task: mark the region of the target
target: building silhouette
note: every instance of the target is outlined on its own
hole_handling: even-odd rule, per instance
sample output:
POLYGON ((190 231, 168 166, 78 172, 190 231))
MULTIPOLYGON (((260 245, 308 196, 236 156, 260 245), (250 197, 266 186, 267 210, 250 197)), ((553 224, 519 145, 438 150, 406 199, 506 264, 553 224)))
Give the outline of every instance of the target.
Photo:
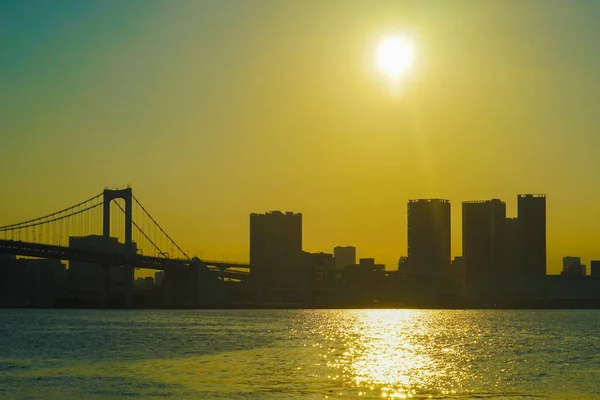
POLYGON ((306 288, 305 299, 313 303, 318 300, 318 298, 322 291, 327 290, 334 286, 335 280, 335 264, 334 255, 330 253, 317 253, 303 252, 303 269, 305 273, 303 277, 306 281, 301 286, 306 288))
POLYGON ((397 270, 400 271, 407 265, 408 257, 406 256, 401 256, 398 261, 397 270))
POLYGON ((493 281, 502 276, 505 254, 505 240, 506 204, 497 198, 492 200, 463 202, 462 207, 462 217, 463 223, 462 228, 464 264, 467 287, 472 291, 488 290, 493 281))
POLYGON ((451 230, 450 201, 441 199, 417 199, 408 201, 407 211, 408 223, 408 256, 405 266, 413 273, 426 275, 432 277, 441 276, 450 264, 451 252, 451 230))
POLYGON ((34 259, 24 258, 18 259, 13 256, 0 255, 0 307, 54 307, 55 299, 63 293, 66 276, 66 267, 60 260, 44 259, 34 259))
POLYGON ((563 259, 563 269, 561 275, 565 276, 578 277, 584 277, 586 274, 586 270, 585 266, 581 262, 581 257, 564 256, 563 259))
POLYGON ((350 266, 356 265, 356 247, 352 246, 334 246, 334 251, 335 269, 339 271, 343 271, 345 267, 350 266))
POLYGON ((504 259, 504 270, 503 272, 505 277, 513 279, 519 279, 521 265, 520 250, 520 240, 519 218, 506 218, 505 223, 505 245, 504 250, 505 254, 504 259))
POLYGON ((518 197, 518 214, 521 246, 520 253, 521 262, 520 271, 522 275, 533 278, 539 278, 546 275, 546 199, 545 195, 520 194, 518 197))
POLYGON ((356 265, 356 248, 352 246, 335 246, 334 249, 334 258, 336 277, 336 281, 340 281, 342 278, 342 274, 346 267, 356 265))
POLYGON ((590 261, 590 275, 593 277, 600 277, 600 261, 596 260, 592 260, 594 261, 590 261))
MULTIPOLYGON (((69 266, 69 274, 68 278, 73 294, 77 293, 79 297, 86 298, 92 302, 98 301, 102 297, 102 293, 107 289, 125 292, 126 288, 127 277, 125 268, 117 265, 105 266, 98 264, 75 261, 70 261, 69 266)), ((90 236, 73 237, 69 237, 69 247, 77 249, 81 249, 92 250, 101 252, 126 254, 127 248, 125 244, 119 242, 117 237, 106 237, 99 235, 88 235, 90 236)), ((138 252, 136 243, 132 243, 134 253, 138 252)))
POLYGON ((253 267, 251 272, 259 297, 265 297, 260 301, 288 301, 287 295, 293 296, 293 291, 303 289, 303 284, 306 280, 302 268, 303 264, 302 241, 302 214, 289 212, 272 211, 264 214, 254 213, 250 215, 250 263, 253 267))
POLYGON ((154 281, 156 286, 161 286, 163 281, 164 281, 165 274, 164 271, 157 271, 154 275, 154 281))
POLYGON ((383 264, 376 264, 374 258, 360 258, 357 267, 359 268, 372 271, 384 271, 385 269, 385 265, 383 264))

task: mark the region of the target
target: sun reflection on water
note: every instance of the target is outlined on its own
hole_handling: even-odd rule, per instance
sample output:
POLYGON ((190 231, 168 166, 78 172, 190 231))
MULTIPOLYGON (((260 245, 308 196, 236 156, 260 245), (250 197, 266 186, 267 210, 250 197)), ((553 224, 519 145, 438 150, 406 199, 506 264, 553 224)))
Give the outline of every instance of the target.
POLYGON ((599 398, 597 313, 545 312, 485 310, 262 310, 258 311, 147 312, 117 313, 110 312, 88 313, 73 312, 60 319, 56 313, 17 313, 11 320, 25 321, 29 329, 13 329, 7 324, 9 335, 0 337, 0 399, 42 398, 52 400, 91 398, 100 400, 130 397, 146 400, 169 397, 178 399, 223 398, 297 399, 304 398, 414 399, 549 398, 562 400, 599 398), (48 321, 42 335, 38 329, 40 314, 48 321), (564 324, 569 318, 576 323, 564 324), (148 323, 149 315, 156 320, 148 323))
POLYGON ((468 364, 453 347, 447 335, 439 335, 439 327, 434 324, 430 313, 417 310, 356 310, 351 313, 344 312, 341 320, 328 321, 322 327, 325 338, 330 344, 329 350, 324 351, 321 356, 329 369, 338 372, 328 375, 329 380, 342 380, 346 385, 360 390, 356 394, 379 392, 381 397, 393 399, 404 399, 431 394, 436 395, 452 395, 461 384, 461 377, 468 368, 468 364), (343 344, 342 348, 337 344, 343 344))

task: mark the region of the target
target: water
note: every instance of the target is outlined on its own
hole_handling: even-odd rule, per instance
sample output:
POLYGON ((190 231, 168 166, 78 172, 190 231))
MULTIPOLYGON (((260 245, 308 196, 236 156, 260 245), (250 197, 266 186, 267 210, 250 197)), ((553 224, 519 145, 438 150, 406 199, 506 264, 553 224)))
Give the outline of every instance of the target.
POLYGON ((326 398, 507 399, 600 399, 600 311, 523 311, 346 310, 108 311, 82 310, 0 310, 0 399, 175 399, 322 399, 326 398))

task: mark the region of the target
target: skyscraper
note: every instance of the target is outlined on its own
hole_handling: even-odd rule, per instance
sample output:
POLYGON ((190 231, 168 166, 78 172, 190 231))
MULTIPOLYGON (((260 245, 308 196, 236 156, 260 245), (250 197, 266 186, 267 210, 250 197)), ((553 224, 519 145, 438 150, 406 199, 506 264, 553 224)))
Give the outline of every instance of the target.
POLYGON ((286 287, 298 281, 298 272, 302 265, 302 214, 290 212, 271 211, 265 214, 250 214, 250 263, 253 273, 260 270, 260 279, 264 285, 280 288, 286 287))
POLYGON ((494 200, 463 202, 462 213, 463 224, 462 228, 463 246, 463 253, 467 285, 471 287, 485 287, 501 274, 504 266, 505 246, 506 204, 499 199, 494 200))
POLYGON ((596 277, 600 277, 600 261, 596 260, 594 260, 590 262, 591 276, 596 277))
POLYGON ((546 273, 546 199, 545 195, 522 194, 518 196, 518 212, 519 226, 521 237, 521 248, 520 252, 521 264, 521 272, 524 276, 535 277, 543 277, 546 273))
POLYGON ((505 255, 504 259, 506 276, 513 278, 518 278, 520 274, 519 270, 521 265, 520 256, 520 239, 519 222, 518 218, 507 218, 505 222, 505 255))
POLYGON ((418 199, 409 201, 407 209, 408 217, 408 253, 407 266, 414 272, 421 272, 427 275, 434 276, 443 274, 446 268, 450 265, 451 237, 450 201, 441 199, 418 199))

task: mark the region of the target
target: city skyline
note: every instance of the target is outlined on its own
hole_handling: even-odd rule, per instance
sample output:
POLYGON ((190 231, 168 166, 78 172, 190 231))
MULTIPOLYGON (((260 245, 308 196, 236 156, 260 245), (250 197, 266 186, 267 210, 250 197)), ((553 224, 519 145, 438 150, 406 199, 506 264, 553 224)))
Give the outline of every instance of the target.
POLYGON ((599 170, 596 104, 600 102, 600 84, 595 77, 600 63, 597 21, 600 9, 594 2, 510 2, 490 1, 475 5, 470 2, 312 2, 277 4, 271 2, 233 3, 93 2, 64 1, 60 6, 40 3, 39 8, 10 0, 0 5, 3 51, 0 69, 3 145, 0 149, 0 168, 7 172, 0 204, 0 222, 10 223, 41 215, 70 203, 100 186, 121 187, 131 183, 188 252, 248 259, 248 214, 272 210, 303 212, 305 249, 330 252, 335 245, 356 245, 358 257, 373 257, 392 269, 400 256, 406 255, 406 202, 413 198, 446 198, 452 202, 452 257, 462 254, 460 202, 497 197, 507 202, 507 216, 516 216, 515 193, 545 193, 548 197, 547 223, 548 273, 560 274, 563 256, 580 255, 585 263, 600 258, 600 210, 594 203, 600 192, 595 183, 595 171, 599 170), (375 43, 398 28, 415 43, 415 66, 398 92, 372 68, 375 43))
POLYGON ((129 188, 120 190, 107 189, 85 201, 37 218, 2 227, 0 267, 4 281, 0 303, 1 307, 208 307, 287 306, 350 307, 362 306, 489 307, 596 307, 598 300, 598 260, 591 261, 589 278, 580 257, 564 256, 561 275, 547 275, 546 268, 546 196, 538 194, 518 194, 518 218, 506 218, 506 203, 499 199, 462 202, 463 254, 450 261, 450 201, 443 199, 418 199, 407 202, 409 256, 400 258, 397 270, 385 270, 385 266, 371 257, 362 257, 356 262, 356 248, 335 246, 332 253, 303 250, 303 217, 301 213, 274 211, 250 214, 250 264, 213 261, 189 256, 157 222, 129 188), (152 277, 134 277, 136 268, 146 272, 160 270, 152 277), (120 227, 124 237, 112 236, 120 227), (62 246, 61 237, 68 245, 62 246))
POLYGON ((557 400, 600 397, 598 371, 600 348, 600 186, 598 182, 600 138, 600 0, 0 0, 0 169, 3 173, 0 200, 0 400, 39 398, 51 400, 137 398, 415 399, 550 398, 557 400))
MULTIPOLYGON (((461 201, 463 217, 459 224, 462 232, 461 242, 462 252, 456 255, 449 253, 448 249, 453 241, 450 228, 456 224, 451 222, 451 202, 446 199, 409 199, 406 206, 407 224, 407 255, 402 255, 396 263, 386 264, 377 259, 388 271, 394 271, 401 263, 415 271, 425 268, 429 270, 428 274, 440 275, 457 259, 466 259, 466 270, 481 272, 489 263, 494 271, 525 276, 563 275, 565 271, 564 262, 566 255, 561 257, 561 267, 557 274, 547 263, 546 228, 546 194, 516 194, 520 218, 508 216, 506 212, 506 202, 500 199, 461 201), (475 262, 469 262, 469 256, 465 257, 465 226, 470 227, 467 235, 480 244, 469 244, 469 248, 476 248, 484 251, 475 262), (480 240, 489 233, 496 243, 486 251, 482 246, 487 240, 480 240), (470 211, 470 215, 479 215, 474 221, 472 216, 465 220, 465 210, 470 211), (493 224, 485 228, 486 219, 493 224), (411 231, 410 218, 415 220, 411 231), (494 260, 485 261, 490 255, 494 260), (522 270, 524 263, 530 266, 522 270), (529 238, 527 242, 523 242, 524 237, 529 238), (411 239, 413 250, 411 254, 411 239)), ((351 249, 354 259, 360 258, 375 259, 372 255, 358 253, 355 245, 335 245, 333 249, 316 251, 304 248, 302 213, 290 211, 271 210, 263 214, 250 213, 249 256, 227 258, 227 253, 221 253, 219 259, 216 252, 210 258, 210 253, 188 254, 208 261, 258 264, 281 265, 283 259, 294 253, 297 260, 291 264, 299 262, 302 253, 313 254, 334 254, 339 250, 351 249), (292 246, 295 250, 286 250, 278 256, 282 259, 274 262, 263 260, 263 256, 252 257, 252 249, 265 248, 254 253, 261 253, 276 243, 298 243, 292 246), (290 227, 284 221, 290 219, 297 221, 290 227), (258 242, 253 242, 253 238, 262 237, 258 242)), ((118 211, 124 212, 122 207, 116 203, 115 207, 117 229, 110 224, 111 237, 123 243, 125 231, 118 225, 124 222, 118 211)), ((35 243, 37 239, 34 228, 24 232, 4 232, 4 239, 22 240, 35 243)), ((86 235, 67 236, 55 231, 52 244, 62 245, 63 240, 70 245, 71 239, 86 239, 86 235)), ((177 248, 185 259, 186 250, 173 243, 164 249, 166 257, 177 248)), ((84 223, 89 227, 101 228, 101 223, 91 221, 95 218, 101 218, 102 213, 96 213, 84 223)), ((140 269, 135 274, 139 277, 152 277, 153 272, 140 269)), ((41 230, 38 235, 48 241, 48 233, 41 230)), ((591 268, 583 268, 584 275, 591 275, 591 268)), ((133 252, 144 255, 143 248, 133 252)), ((87 201, 95 201, 99 195, 87 201)), ((137 237, 144 241, 150 238, 137 237)), ((115 190, 106 189, 110 194, 115 190)), ((97 208, 97 204, 89 208, 97 208)))
MULTIPOLYGON (((445 212, 445 218, 450 218, 446 229, 451 228, 450 242, 451 246, 450 261, 457 257, 464 257, 464 238, 463 227, 465 222, 463 217, 458 222, 454 220, 451 200, 436 198, 407 199, 405 211, 406 225, 405 229, 407 242, 403 245, 407 251, 388 263, 383 257, 377 257, 370 253, 360 251, 360 246, 351 243, 339 244, 332 244, 331 248, 315 249, 305 248, 302 244, 302 251, 316 253, 334 253, 335 248, 348 246, 354 249, 357 258, 374 258, 385 266, 387 270, 396 270, 400 258, 410 259, 408 255, 410 236, 408 223, 411 205, 419 205, 438 204, 447 206, 445 212), (460 244, 460 251, 455 254, 456 242, 460 244), (458 226, 460 237, 453 236, 458 226)), ((303 244, 306 238, 303 226, 306 220, 302 221, 302 212, 274 210, 270 210, 263 214, 254 212, 250 213, 250 231, 247 238, 248 253, 235 253, 202 251, 190 254, 209 261, 251 262, 251 243, 252 219, 269 215, 296 216, 300 217, 301 224, 300 233, 300 239, 303 244)), ((510 216, 505 210, 509 208, 508 204, 503 199, 464 200, 460 202, 461 218, 466 205, 489 203, 501 203, 503 207, 501 219, 506 221, 506 235, 502 232, 503 240, 512 240, 520 243, 518 235, 511 238, 508 232, 514 232, 507 224, 518 221, 517 216, 510 216)), ((538 246, 544 246, 538 252, 546 253, 546 260, 539 260, 538 265, 541 273, 541 265, 546 265, 545 271, 547 275, 561 275, 564 270, 564 259, 567 253, 557 256, 560 265, 551 265, 552 260, 548 255, 549 248, 543 244, 543 240, 538 246)), ((539 198, 543 199, 543 218, 545 227, 547 218, 546 211, 546 194, 517 194, 517 203, 525 200, 539 198)), ((582 253, 576 250, 567 254, 577 254, 586 264, 596 259, 593 255, 591 257, 581 256, 582 253)), ((153 276, 153 272, 142 270, 138 270, 135 275, 140 277, 153 276)), ((517 266, 502 261, 503 268, 517 268, 517 266)), ((123 230, 114 237, 118 239, 123 239, 123 230)), ((591 270, 589 266, 586 270, 586 274, 590 276, 591 270)), ((416 265, 423 265, 424 261, 417 261, 416 265)), ((427 220, 421 220, 419 222, 428 224, 427 220)), ((530 235, 536 232, 531 230, 530 235)), ((68 237, 64 238, 60 237, 66 241, 68 237)), ((31 241, 36 241, 32 237, 31 241)))

